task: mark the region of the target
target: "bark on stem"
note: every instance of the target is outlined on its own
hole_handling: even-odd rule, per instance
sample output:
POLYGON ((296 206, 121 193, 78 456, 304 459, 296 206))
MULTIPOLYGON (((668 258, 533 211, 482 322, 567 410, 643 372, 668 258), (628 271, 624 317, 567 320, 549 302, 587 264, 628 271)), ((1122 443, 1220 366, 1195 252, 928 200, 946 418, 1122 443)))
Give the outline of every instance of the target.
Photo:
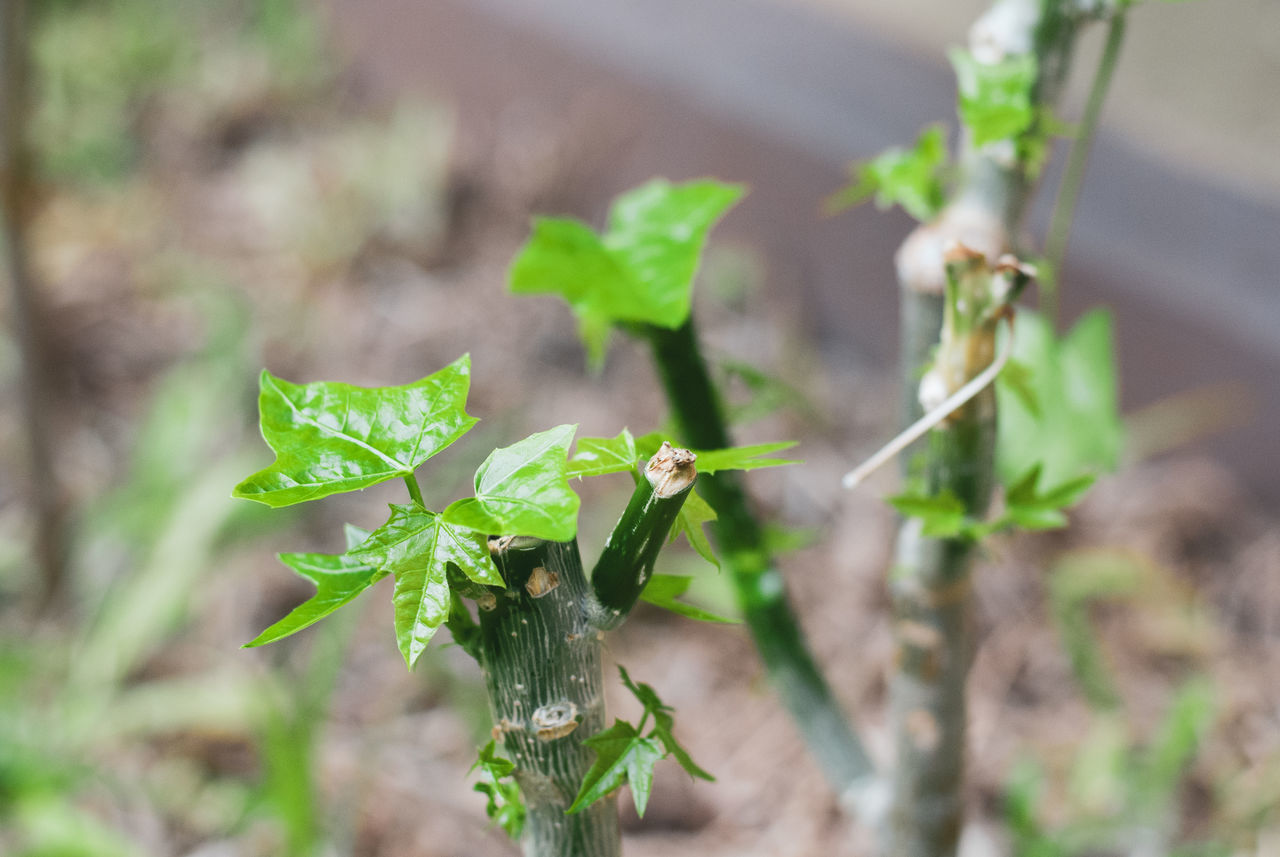
MULTIPOLYGON (((924 535, 920 519, 910 519, 900 528, 895 561, 889 580, 896 646, 895 669, 890 678, 890 712, 897 754, 893 785, 893 805, 885 850, 896 857, 938 857, 955 854, 963 822, 963 784, 966 714, 964 689, 972 655, 969 589, 973 542, 967 538, 931 538, 924 535)), ((925 383, 935 387, 939 396, 948 395, 986 368, 994 357, 998 307, 1005 298, 983 256, 963 254, 952 265, 940 342, 925 383)), ((995 391, 988 387, 928 435, 923 487, 929 496, 950 493, 963 503, 967 516, 984 517, 994 484, 995 391)))
POLYGON ((605 708, 602 687, 602 634, 589 626, 586 607, 590 595, 576 542, 558 543, 517 537, 491 540, 494 557, 508 587, 493 591, 494 601, 479 605, 480 649, 494 727, 494 735, 516 766, 515 776, 528 807, 522 846, 527 857, 616 857, 621 853, 616 800, 610 797, 572 815, 566 815, 595 756, 582 742, 605 727, 605 708))
MULTIPOLYGON (((868 756, 817 665, 788 600, 782 576, 765 545, 762 528, 750 510, 747 496, 735 471, 701 475, 698 489, 719 515, 712 528, 735 591, 736 598, 770 681, 830 784, 853 810, 874 813, 874 770, 868 756)), ((691 318, 675 331, 651 326, 645 329, 664 388, 682 439, 694 449, 719 449, 732 445, 716 391, 710 379, 691 318)))

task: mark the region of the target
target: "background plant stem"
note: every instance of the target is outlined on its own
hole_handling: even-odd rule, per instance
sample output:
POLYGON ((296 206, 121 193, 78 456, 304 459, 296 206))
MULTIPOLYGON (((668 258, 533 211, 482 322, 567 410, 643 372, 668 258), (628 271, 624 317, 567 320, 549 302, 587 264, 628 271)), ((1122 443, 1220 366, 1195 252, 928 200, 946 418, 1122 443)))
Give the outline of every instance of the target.
MULTIPOLYGON (((788 600, 782 576, 766 546, 763 529, 750 510, 748 500, 737 473, 729 471, 699 476, 699 491, 719 516, 712 528, 745 620, 770 680, 827 779, 842 797, 853 800, 875 774, 870 760, 810 652, 802 630, 788 600)), ((732 445, 717 392, 712 384, 691 318, 675 330, 652 327, 646 329, 658 371, 682 440, 694 449, 718 449, 732 445)))
POLYGON ((1047 235, 1044 254, 1048 262, 1049 277, 1041 285, 1041 310, 1054 325, 1057 321, 1060 302, 1060 281, 1070 236, 1071 227, 1089 155, 1109 88, 1118 62, 1126 30, 1126 14, 1118 10, 1110 19, 1106 40, 1074 142, 1071 146, 1047 235))
POLYGON ((31 540, 35 563, 39 571, 39 610, 52 609, 61 598, 66 585, 65 509, 53 452, 56 387, 50 365, 47 332, 38 289, 27 259, 27 229, 31 216, 31 156, 26 142, 29 66, 28 47, 30 39, 25 0, 4 0, 0 5, 0 146, 0 207, 3 219, 3 253, 11 295, 12 317, 22 364, 22 404, 33 531, 31 540))
MULTIPOLYGON (((973 550, 966 540, 925 538, 919 519, 901 524, 890 582, 896 649, 890 681, 890 719, 897 752, 890 823, 883 832, 885 852, 896 857, 950 857, 955 854, 963 824, 965 721, 964 691, 973 645, 969 615, 969 572, 973 550)), ((933 222, 920 225, 902 244, 896 259, 901 300, 902 412, 909 422, 922 412, 917 396, 922 375, 931 362, 944 323, 947 274, 942 260, 948 245, 959 241, 991 260, 1014 248, 1038 171, 1035 165, 992 146, 975 147, 967 130, 962 133, 959 178, 944 209, 933 222)), ((1051 112, 1063 90, 1078 32, 1087 15, 1070 0, 997 0, 969 32, 973 56, 995 62, 1016 54, 1035 53, 1038 73, 1030 98, 1039 110, 1051 112)), ((993 482, 995 422, 993 390, 987 390, 925 440, 922 470, 928 492, 952 491, 974 518, 984 516, 993 482)), ((903 456, 904 468, 912 466, 912 453, 903 456)))

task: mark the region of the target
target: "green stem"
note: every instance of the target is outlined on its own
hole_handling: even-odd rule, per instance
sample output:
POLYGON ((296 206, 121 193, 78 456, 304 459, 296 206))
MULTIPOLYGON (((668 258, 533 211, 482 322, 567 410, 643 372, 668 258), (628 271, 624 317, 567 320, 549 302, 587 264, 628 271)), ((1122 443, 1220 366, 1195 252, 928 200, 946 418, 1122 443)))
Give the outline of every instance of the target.
POLYGON ((421 507, 425 508, 425 504, 420 487, 415 475, 411 473, 403 477, 412 500, 421 507))
POLYGON ((1101 114, 1120 55, 1126 28, 1126 13, 1118 10, 1110 19, 1106 40, 1079 126, 1078 135, 1071 147, 1046 238, 1045 254, 1049 276, 1042 280, 1041 309, 1050 320, 1056 323, 1060 302, 1060 276, 1068 247, 1071 229, 1089 155, 1100 120, 1101 114))
POLYGON ((647 464, 626 509, 610 535, 592 573, 591 581, 596 607, 592 612, 592 624, 600 630, 611 630, 622 624, 649 580, 658 554, 667 541, 672 527, 693 485, 696 475, 693 455, 686 450, 674 449, 667 443, 647 464))
MULTIPOLYGON (((712 529, 724 557, 737 600, 769 678, 829 782, 841 796, 856 801, 874 775, 872 764, 820 671, 788 601, 782 576, 765 545, 763 529, 750 511, 747 496, 735 471, 701 475, 698 489, 718 515, 712 529)), ((732 445, 716 390, 711 382, 691 318, 675 331, 651 326, 645 329, 664 388, 683 441, 695 449, 721 449, 732 445)))
MULTIPOLYGON (((892 810, 886 835, 886 853, 906 857, 948 857, 955 853, 963 823, 963 784, 966 720, 965 685, 972 654, 969 590, 973 545, 968 538, 937 539, 925 536, 920 519, 909 519, 900 527, 894 564, 889 580, 896 650, 889 688, 890 716, 896 747, 892 810)), ((992 284, 995 276, 982 255, 954 249, 950 257, 939 342, 927 362, 929 381, 943 386, 938 395, 953 393, 988 366, 994 357, 997 320, 992 284)), ((961 500, 969 517, 984 518, 994 484, 995 394, 989 386, 927 436, 924 454, 924 490, 932 496, 947 493, 961 500)))
POLYGON ((516 766, 515 777, 528 807, 522 846, 527 857, 619 857, 621 850, 616 799, 604 799, 573 815, 566 815, 595 756, 582 742, 605 727, 601 640, 588 621, 586 606, 591 598, 576 542, 558 543, 517 537, 491 541, 494 559, 508 587, 493 590, 494 600, 480 604, 479 616, 481 660, 494 723, 494 734, 516 766))

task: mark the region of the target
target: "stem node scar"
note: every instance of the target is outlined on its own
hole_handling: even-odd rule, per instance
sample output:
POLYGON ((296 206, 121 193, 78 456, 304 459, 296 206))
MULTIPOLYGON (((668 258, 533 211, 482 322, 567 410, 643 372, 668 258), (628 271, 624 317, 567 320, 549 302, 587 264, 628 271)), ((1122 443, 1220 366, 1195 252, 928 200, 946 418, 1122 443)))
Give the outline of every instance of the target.
POLYGON ((540 598, 548 594, 559 585, 559 575, 553 571, 548 571, 544 566, 537 566, 530 573, 525 588, 531 598, 540 598))
POLYGON ((576 704, 571 701, 566 700, 543 706, 536 710, 531 717, 537 738, 541 741, 547 742, 566 736, 575 730, 579 724, 577 717, 578 711, 576 704))

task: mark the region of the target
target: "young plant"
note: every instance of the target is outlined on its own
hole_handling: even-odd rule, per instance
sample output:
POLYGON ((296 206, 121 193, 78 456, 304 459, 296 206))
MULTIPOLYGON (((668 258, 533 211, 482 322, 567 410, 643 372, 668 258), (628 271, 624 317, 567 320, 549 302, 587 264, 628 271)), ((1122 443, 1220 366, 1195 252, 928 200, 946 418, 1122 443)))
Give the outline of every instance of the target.
MULTIPOLYGON (((896 258, 901 298, 901 371, 905 422, 914 422, 927 410, 950 411, 905 462, 908 491, 891 501, 903 516, 891 578, 897 652, 890 687, 891 718, 897 752, 890 819, 883 836, 887 853, 925 857, 955 854, 963 823, 964 689, 971 653, 969 606, 970 567, 977 543, 992 532, 1009 528, 1044 529, 1065 524, 1064 510, 1083 496, 1097 471, 1113 465, 1118 435, 1108 322, 1103 318, 1101 336, 1079 348, 1082 360, 1056 362, 1046 356, 1073 346, 1056 343, 1051 329, 1035 321, 1038 349, 1022 341, 1006 347, 1022 358, 1017 362, 997 361, 998 320, 1008 314, 1019 265, 1006 265, 1054 134, 1060 131, 1053 112, 1066 79, 1078 33, 1091 18, 1110 18, 1114 24, 1083 128, 1091 135, 1117 55, 1127 1, 1082 3, 1071 0, 997 0, 970 31, 970 48, 950 54, 958 81, 961 148, 955 167, 948 165, 938 131, 930 128, 911 150, 893 150, 855 169, 853 185, 833 198, 833 208, 875 196, 881 206, 898 203, 923 222, 903 243, 896 258), (1097 416, 1098 448, 1080 451, 1061 418, 1084 412, 1097 416), (943 400, 1004 368, 1000 392, 984 388, 960 407, 943 400), (994 521, 986 518, 992 492, 1002 481, 1006 508, 994 521)), ((1085 141, 1077 142, 1068 181, 1081 180, 1085 141)), ((1076 190, 1068 186, 1061 197, 1068 213, 1076 190)), ((1065 234, 1050 243, 1065 248, 1065 234)), ((1066 228, 1058 216, 1054 234, 1066 228)))
MULTIPOLYGON (((414 471, 459 439, 478 421, 464 410, 471 374, 466 356, 429 376, 406 386, 366 389, 338 383, 293 384, 263 372, 259 402, 263 435, 276 454, 276 462, 239 483, 234 494, 277 508, 398 479, 405 481, 409 502, 392 505, 389 520, 369 534, 360 533, 343 555, 283 554, 281 560, 317 584, 317 594, 249 643, 256 646, 290 635, 339 609, 384 577, 394 577, 395 634, 406 664, 412 668, 442 624, 482 668, 493 720, 493 742, 482 750, 478 766, 491 817, 513 835, 521 835, 527 855, 617 855, 620 849, 616 805, 608 796, 628 782, 639 812, 644 813, 656 761, 672 755, 691 775, 711 779, 673 739, 671 714, 648 686, 623 680, 646 708, 638 728, 619 720, 607 728, 602 687, 605 634, 621 625, 652 579, 657 554, 673 532, 691 525, 679 520, 696 478, 695 455, 664 442, 647 459, 628 503, 588 578, 576 542, 579 501, 568 479, 636 470, 638 443, 626 429, 614 438, 582 438, 570 459, 575 426, 559 425, 492 452, 476 471, 474 496, 459 499, 438 512, 426 508, 414 471)), ((697 609, 673 600, 683 591, 680 578, 657 577, 663 584, 652 601, 695 615, 697 609)), ((723 450, 708 456, 711 469, 750 465, 756 450, 723 450)))
MULTIPOLYGON (((556 293, 566 300, 576 316, 591 365, 601 365, 612 330, 618 327, 647 342, 669 403, 677 435, 694 450, 717 450, 733 444, 721 399, 709 372, 692 313, 692 288, 708 232, 743 195, 742 187, 706 180, 676 184, 657 179, 615 199, 603 234, 578 221, 564 218, 537 218, 530 238, 510 268, 510 290, 516 294, 556 293)), ((861 802, 873 771, 868 756, 817 665, 786 594, 786 587, 766 539, 766 530, 751 510, 745 488, 735 472, 710 472, 706 456, 701 457, 699 489, 707 504, 700 517, 710 521, 738 604, 770 680, 832 786, 849 804, 861 802)), ((786 463, 776 459, 742 460, 739 469, 786 463)), ((699 526, 688 529, 694 545, 699 526)), ((709 544, 699 551, 712 560, 709 544)))

